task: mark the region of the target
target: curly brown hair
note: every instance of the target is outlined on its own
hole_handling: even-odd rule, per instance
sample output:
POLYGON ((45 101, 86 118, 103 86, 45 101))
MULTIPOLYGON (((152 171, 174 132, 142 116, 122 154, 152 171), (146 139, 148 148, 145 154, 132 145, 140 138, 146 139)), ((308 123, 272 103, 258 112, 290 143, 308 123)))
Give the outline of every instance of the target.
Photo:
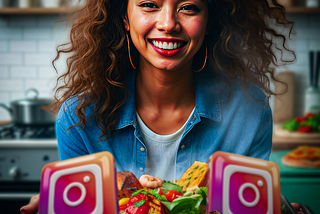
MULTIPOLYGON (((70 42, 57 47, 57 57, 53 61, 53 65, 62 53, 72 53, 67 60, 67 72, 59 77, 57 81, 57 89, 55 95, 55 101, 49 109, 56 114, 64 102, 71 97, 78 97, 79 101, 75 112, 81 121, 73 126, 82 125, 86 126, 87 121, 95 117, 97 124, 102 131, 101 140, 103 136, 107 138, 112 135, 117 119, 116 110, 127 101, 128 93, 124 81, 132 69, 128 56, 128 52, 126 40, 126 32, 123 20, 126 15, 128 0, 88 0, 85 6, 72 17, 73 23, 70 34, 70 42), (85 113, 86 108, 94 103, 94 113, 87 119, 85 113), (125 96, 119 97, 119 89, 125 96), (61 80, 65 85, 58 86, 61 80)), ((275 69, 272 65, 278 66, 282 63, 294 62, 295 54, 285 46, 286 41, 293 32, 293 22, 288 21, 285 17, 285 9, 274 0, 215 0, 208 0, 209 19, 208 24, 208 32, 203 45, 195 56, 193 67, 202 67, 195 62, 203 62, 203 49, 206 43, 208 50, 208 63, 204 72, 212 71, 217 74, 231 87, 234 79, 240 79, 243 90, 247 95, 246 86, 250 83, 254 83, 269 95, 276 95, 270 88, 270 82, 269 75, 275 82, 275 69), (288 51, 293 54, 294 59, 290 61, 282 60, 283 51, 288 51), (286 35, 279 33, 273 26, 282 26, 289 30, 286 35), (281 51, 281 56, 279 60, 276 55, 276 51, 281 51), (270 25, 273 20, 274 24, 270 25)), ((138 51, 130 44, 135 66, 138 64, 138 51)))

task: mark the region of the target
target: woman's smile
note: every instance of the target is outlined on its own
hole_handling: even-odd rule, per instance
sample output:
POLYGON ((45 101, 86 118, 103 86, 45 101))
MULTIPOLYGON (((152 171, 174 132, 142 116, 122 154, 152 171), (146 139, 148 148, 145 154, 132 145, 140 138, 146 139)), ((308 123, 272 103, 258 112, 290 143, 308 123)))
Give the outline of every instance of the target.
POLYGON ((161 38, 157 39, 148 39, 148 41, 152 46, 157 53, 163 56, 164 56, 168 57, 177 55, 184 47, 187 43, 185 41, 177 39, 171 39, 161 38))
POLYGON ((130 32, 131 39, 134 45, 140 54, 140 58, 139 62, 143 64, 148 64, 158 69, 172 70, 180 68, 186 64, 191 65, 194 56, 200 48, 203 42, 206 31, 207 20, 208 18, 207 2, 202 0, 157 0, 153 1, 129 0, 127 12, 127 18, 125 21, 126 30, 130 32))

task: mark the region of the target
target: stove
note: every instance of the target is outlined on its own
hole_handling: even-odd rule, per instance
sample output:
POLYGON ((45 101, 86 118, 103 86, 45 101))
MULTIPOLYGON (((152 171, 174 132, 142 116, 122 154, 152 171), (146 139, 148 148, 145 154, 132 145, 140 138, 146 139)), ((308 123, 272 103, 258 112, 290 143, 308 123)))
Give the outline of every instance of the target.
POLYGON ((59 160, 57 141, 55 134, 55 126, 40 126, 36 127, 32 126, 19 126, 12 124, 0 125, 0 204, 1 210, 5 213, 20 213, 19 208, 23 205, 27 204, 32 196, 39 194, 41 177, 41 171, 44 165, 59 160))

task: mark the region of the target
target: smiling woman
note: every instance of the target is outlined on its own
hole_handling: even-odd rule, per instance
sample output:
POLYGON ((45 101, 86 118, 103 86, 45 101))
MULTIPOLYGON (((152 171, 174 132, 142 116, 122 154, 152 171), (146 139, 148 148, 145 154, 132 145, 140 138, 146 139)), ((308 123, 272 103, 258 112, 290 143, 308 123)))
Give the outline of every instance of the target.
POLYGON ((198 51, 203 43, 206 31, 208 16, 207 2, 202 0, 182 1, 155 1, 153 2, 134 0, 128 2, 127 17, 125 20, 125 29, 130 32, 131 39, 134 45, 142 57, 139 57, 139 65, 149 66, 163 70, 174 70, 181 69, 184 73, 191 72, 192 58, 198 51))
MULTIPOLYGON (((266 0, 96 0, 90 0, 76 16, 70 34, 70 43, 59 46, 55 61, 64 53, 72 54, 67 61, 68 70, 58 78, 59 87, 56 92, 56 100, 50 109, 57 114, 56 128, 61 160, 108 150, 115 158, 117 171, 131 171, 138 177, 147 174, 167 180, 178 179, 194 161, 206 162, 215 151, 223 151, 268 160, 272 143, 272 116, 267 97, 275 94, 270 88, 270 78, 274 79, 273 65, 288 62, 276 57, 275 51, 279 50, 292 52, 285 47, 286 41, 292 30, 292 23, 286 20, 283 7, 273 0, 271 8, 266 0), (271 22, 289 28, 288 35, 281 34, 272 28, 271 22)), ((22 212, 29 213, 35 210, 39 204, 37 196, 30 205, 22 208, 22 212)))

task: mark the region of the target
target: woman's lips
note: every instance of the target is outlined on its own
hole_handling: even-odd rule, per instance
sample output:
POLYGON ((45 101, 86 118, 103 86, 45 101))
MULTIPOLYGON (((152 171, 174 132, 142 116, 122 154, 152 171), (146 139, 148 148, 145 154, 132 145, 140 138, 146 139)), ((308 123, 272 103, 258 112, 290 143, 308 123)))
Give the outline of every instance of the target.
MULTIPOLYGON (((154 39, 147 40, 157 53, 163 56, 169 57, 177 55, 184 47, 186 43, 181 40, 173 39, 158 39, 154 40, 154 39), (170 43, 174 43, 176 42, 180 43, 181 47, 174 49, 165 49, 157 47, 153 44, 153 41, 155 41, 168 44, 170 43)), ((174 46, 177 44, 173 45, 174 46)))

